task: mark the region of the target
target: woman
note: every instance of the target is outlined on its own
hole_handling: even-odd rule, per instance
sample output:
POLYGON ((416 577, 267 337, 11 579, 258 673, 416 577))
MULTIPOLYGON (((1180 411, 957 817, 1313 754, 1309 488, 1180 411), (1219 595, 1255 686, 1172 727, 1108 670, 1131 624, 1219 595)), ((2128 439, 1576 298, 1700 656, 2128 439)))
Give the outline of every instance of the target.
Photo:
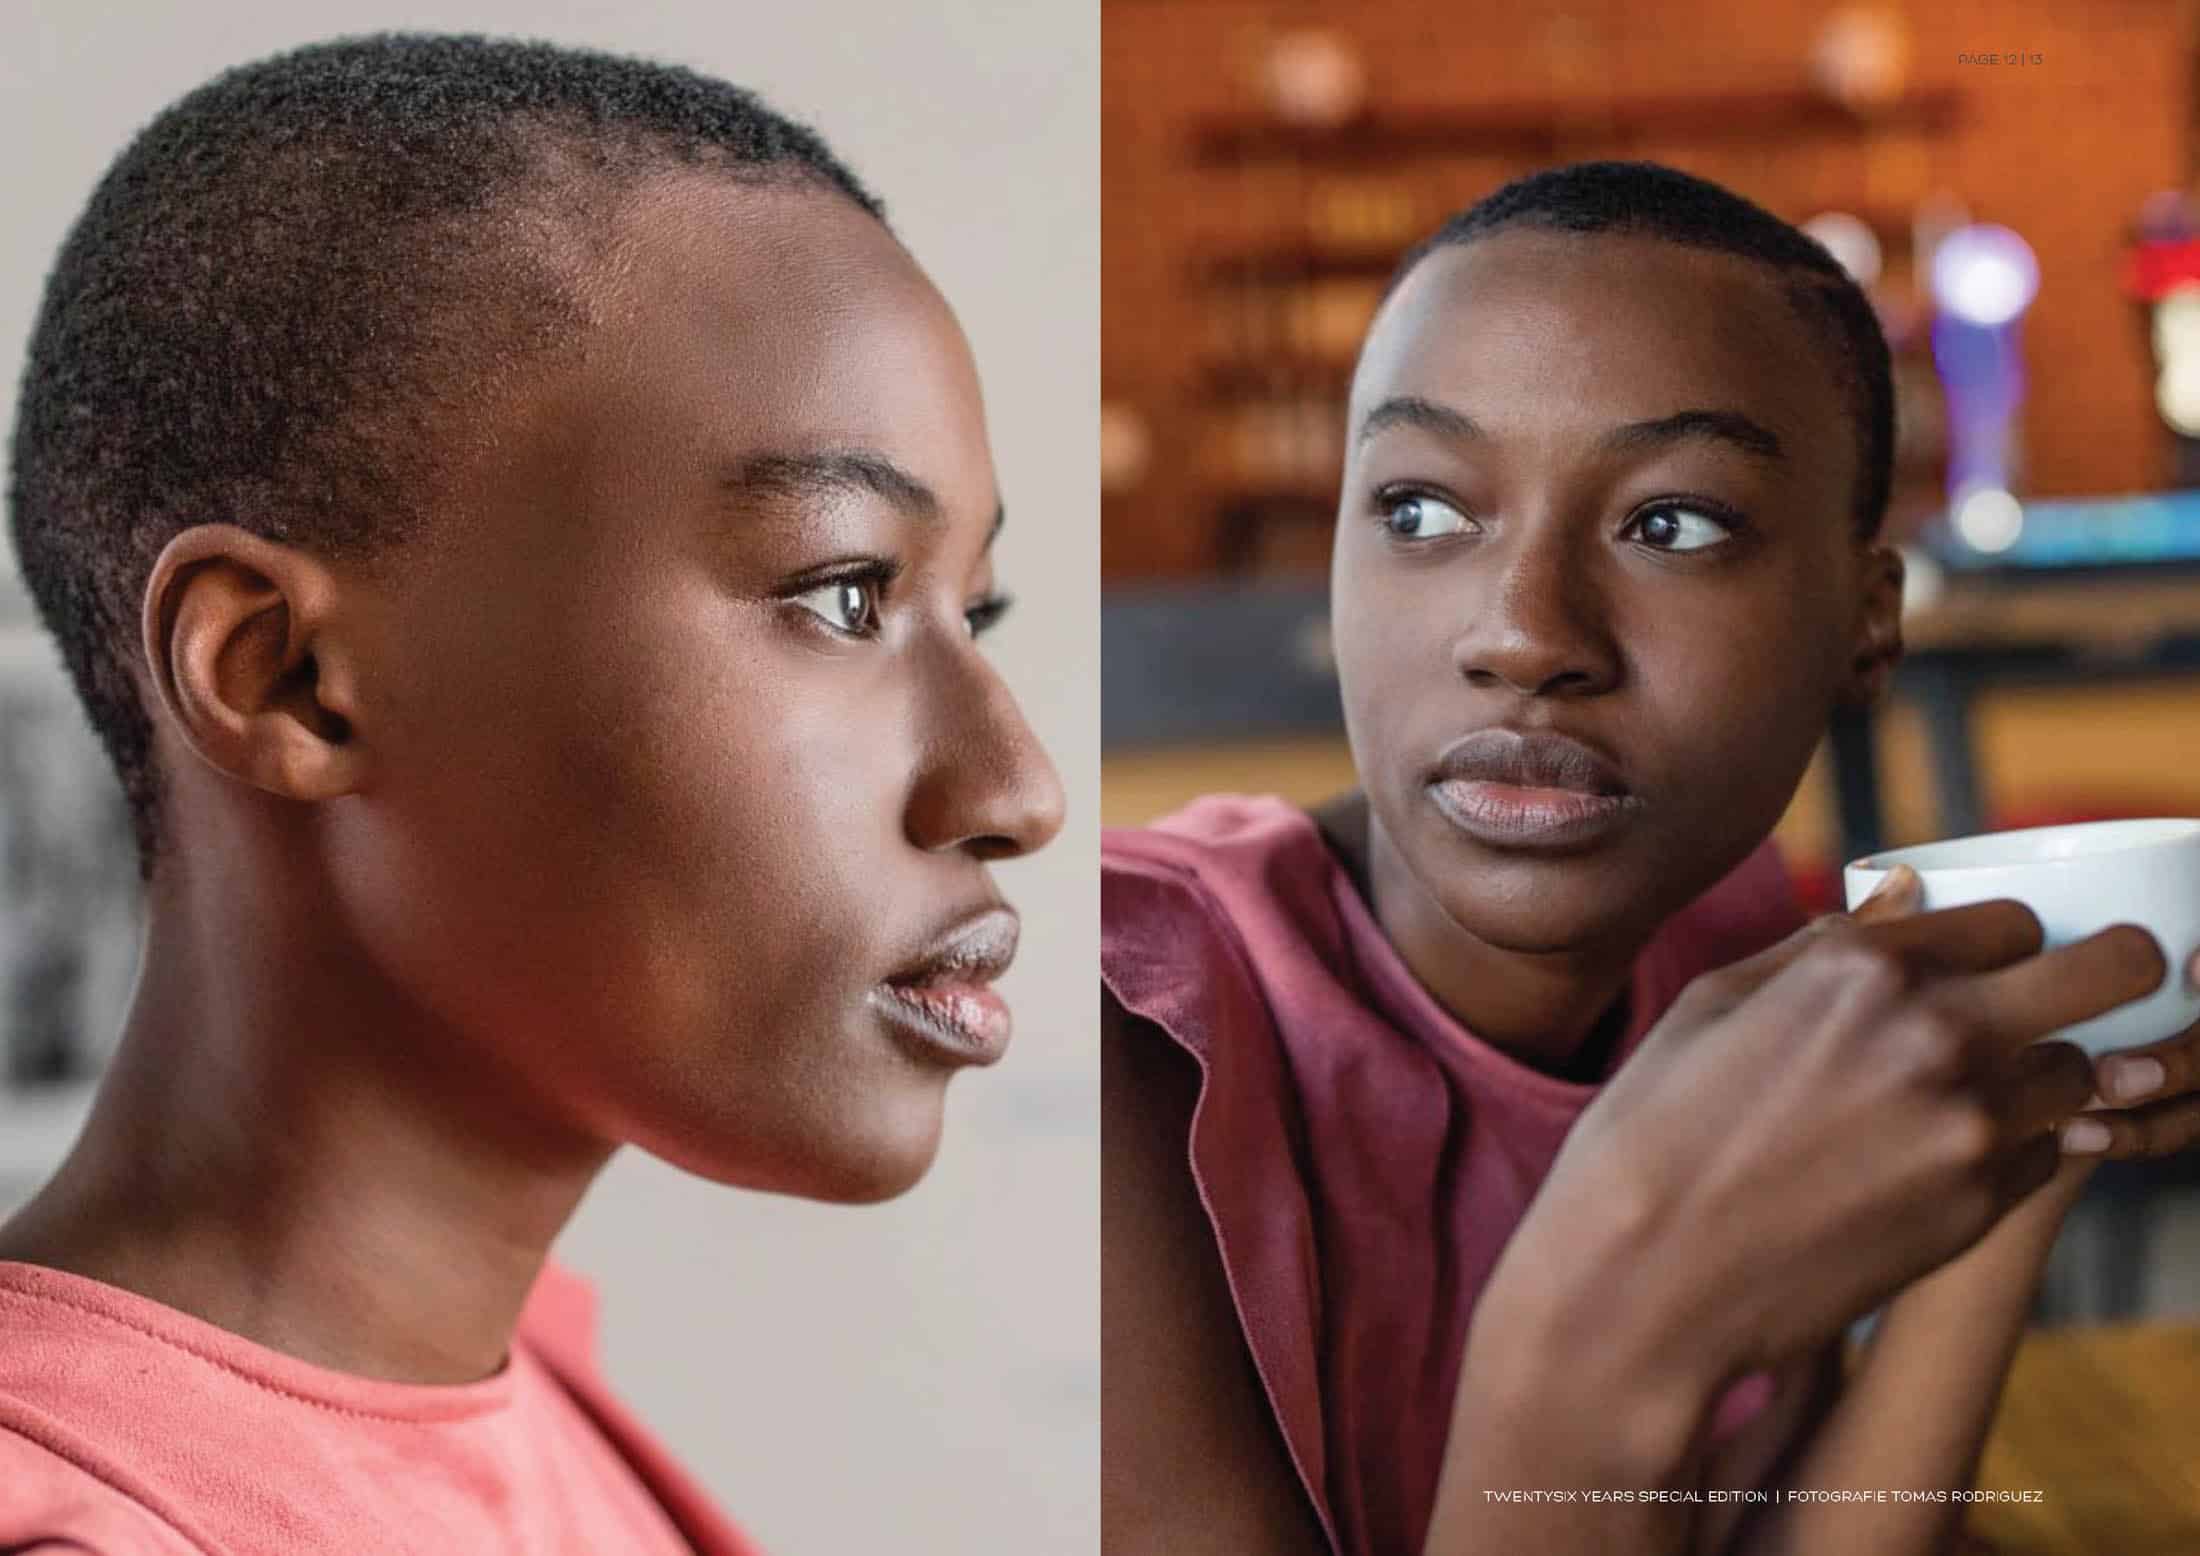
POLYGON ((11 523, 25 574, 132 798, 147 886, 145 958, 129 1020, 83 1137, 59 1172, 0 1232, 0 1543, 111 1550, 738 1551, 749 1549, 595 1375, 586 1290, 545 1258, 597 1172, 629 1142, 714 1181, 847 1202, 899 1194, 931 1163, 949 1076, 1001 1056, 1008 1014, 989 986, 1014 954, 1018 926, 987 866, 1044 845, 1061 826, 1061 786, 976 640, 1005 610, 989 561, 1001 515, 971 356, 953 317, 860 184, 813 135, 734 87, 676 68, 481 38, 389 36, 322 44, 225 74, 156 119, 113 167, 63 249, 32 344, 14 451, 11 523))
POLYGON ((1893 453, 1887 350, 1867 301, 1820 247, 1769 214, 1704 181, 1650 164, 1585 164, 1519 180, 1455 219, 1404 261, 1357 362, 1333 569, 1333 639, 1359 792, 1311 816, 1273 799, 1212 796, 1148 828, 1110 833, 1103 848, 1105 1505, 1111 1550, 1380 1552, 1935 1551, 1953 1536, 1959 1505, 1779 1503, 1778 1489, 1966 1485, 2053 1232, 2089 1168, 2059 1154, 2170 1148, 2195 1138, 2193 1035, 2093 1071, 2074 1047, 2026 1042, 2154 988, 2167 971, 2152 937, 2127 925, 2043 956, 2038 922, 2010 902, 1918 917, 1899 895, 1807 934, 1770 839, 1836 704, 1877 698, 1900 651, 1900 555, 1878 542, 1893 453), (1844 1329, 1893 1297, 1862 1375, 1843 1386, 1844 1329), (2094 1090, 2140 1111, 2076 1118, 2094 1090), (1706 1489, 1767 1494, 1713 1506, 1706 1489))

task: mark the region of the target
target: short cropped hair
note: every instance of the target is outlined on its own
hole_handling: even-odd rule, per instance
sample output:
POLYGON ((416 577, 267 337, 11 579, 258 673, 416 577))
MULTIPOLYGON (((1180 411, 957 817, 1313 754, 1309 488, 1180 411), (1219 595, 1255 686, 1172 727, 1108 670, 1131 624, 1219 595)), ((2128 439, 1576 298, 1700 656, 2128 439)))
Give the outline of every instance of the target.
POLYGON ((1892 489, 1895 428, 1890 352, 1875 310, 1859 285, 1822 245, 1794 226, 1752 202, 1710 181, 1652 162, 1596 161, 1544 170, 1512 181, 1453 217, 1403 258, 1390 283, 1392 291, 1428 254, 1516 227, 1585 234, 1608 232, 1645 235, 1686 246, 1740 255, 1774 271, 1789 302, 1825 347, 1836 380, 1848 399, 1859 466, 1851 513, 1860 542, 1873 540, 1883 524, 1892 489))
POLYGON ((62 245, 30 340, 13 439, 8 515, 24 578, 125 790, 146 879, 162 847, 151 719, 132 686, 143 591, 160 550, 182 529, 216 520, 345 561, 374 561, 424 530, 439 470, 468 437, 468 402, 537 358, 572 342, 596 319, 593 266, 608 243, 607 215, 624 188, 652 173, 693 167, 748 183, 814 187, 884 219, 883 207, 812 131, 774 112, 750 92, 684 68, 543 44, 466 35, 384 34, 323 42, 230 70, 181 98, 144 128, 107 171, 62 245))

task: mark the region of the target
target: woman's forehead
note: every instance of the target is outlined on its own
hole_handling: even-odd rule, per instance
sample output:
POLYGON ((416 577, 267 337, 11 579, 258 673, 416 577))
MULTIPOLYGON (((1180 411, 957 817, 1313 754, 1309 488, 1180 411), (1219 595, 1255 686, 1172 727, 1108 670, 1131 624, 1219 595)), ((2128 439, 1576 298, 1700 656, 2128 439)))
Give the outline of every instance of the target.
POLYGON ((1775 425, 1798 441, 1829 434, 1846 446, 1847 418, 1829 350, 1786 297, 1782 278, 1757 261, 1638 235, 1558 233, 1520 228, 1435 251, 1401 282, 1376 318, 1355 376, 1352 407, 1354 434, 1378 405, 1400 396, 1423 397, 1500 427, 1510 406, 1561 407, 1590 421, 1641 421, 1692 408, 1733 409, 1775 425))
POLYGON ((637 437, 659 438, 679 426, 724 452, 830 447, 880 450, 933 487, 991 511, 994 499, 975 364, 952 310, 906 251, 880 224, 845 200, 821 192, 705 187, 662 201, 646 218, 624 258, 621 303, 609 321, 599 391, 604 401, 628 407, 637 437))

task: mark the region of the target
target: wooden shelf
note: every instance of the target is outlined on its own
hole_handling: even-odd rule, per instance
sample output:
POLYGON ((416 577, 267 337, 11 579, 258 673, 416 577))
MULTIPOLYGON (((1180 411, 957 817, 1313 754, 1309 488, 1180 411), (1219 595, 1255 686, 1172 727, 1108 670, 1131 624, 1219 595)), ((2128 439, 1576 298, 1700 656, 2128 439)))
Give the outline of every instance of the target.
POLYGON ((1281 244, 1201 257, 1192 262, 1194 279, 1208 285, 1287 284, 1330 279, 1386 280, 1395 270, 1405 251, 1406 244, 1375 250, 1313 245, 1281 244))
POLYGON ((1333 514, 1339 499, 1339 482, 1333 479, 1325 483, 1292 483, 1285 481, 1261 483, 1228 483, 1210 487, 1207 494, 1211 511, 1263 508, 1325 508, 1333 514))
POLYGON ((1683 138, 1705 142, 1774 136, 1858 135, 1887 130, 1944 131, 1960 120, 1964 95, 1951 88, 1922 89, 1863 113, 1810 88, 1800 86, 1753 93, 1624 98, 1602 104, 1536 102, 1407 115, 1369 115, 1333 128, 1317 128, 1258 118, 1211 119, 1195 127, 1191 138, 1193 162, 1209 167, 1258 162, 1292 162, 1352 165, 1403 158, 1482 153, 1548 158, 1564 146, 1592 142, 1605 149, 1648 138, 1683 138))
POLYGON ((1197 397, 1206 402, 1224 404, 1302 399, 1329 394, 1341 401, 1349 388, 1354 362, 1350 359, 1335 360, 1303 356, 1265 355, 1240 359, 1216 359, 1203 364, 1197 376, 1197 397))

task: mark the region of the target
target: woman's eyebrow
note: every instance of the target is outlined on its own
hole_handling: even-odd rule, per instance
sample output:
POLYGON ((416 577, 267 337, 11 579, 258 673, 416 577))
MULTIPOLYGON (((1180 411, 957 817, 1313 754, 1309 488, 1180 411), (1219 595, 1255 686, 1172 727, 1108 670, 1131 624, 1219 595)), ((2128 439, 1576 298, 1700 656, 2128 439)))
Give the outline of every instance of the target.
MULTIPOLYGON (((1778 461, 1785 458, 1783 445, 1776 432, 1743 412, 1694 407, 1657 418, 1623 424, 1609 430, 1598 440, 1601 451, 1616 453, 1662 447, 1694 439, 1720 442, 1759 459, 1778 461)), ((1488 433, 1464 412, 1417 396, 1393 396, 1375 406, 1363 420, 1356 439, 1362 443, 1391 426, 1413 426, 1464 442, 1483 441, 1488 433)))
POLYGON ((1624 424, 1606 433, 1599 443, 1608 452, 1630 452, 1695 439, 1719 441, 1762 460, 1779 461, 1785 458, 1782 443, 1776 432, 1741 412, 1713 409, 1688 409, 1655 419, 1624 424))
POLYGON ((938 497, 929 486, 885 456, 864 449, 797 453, 777 452, 745 455, 722 479, 722 488, 731 496, 830 496, 857 492, 881 496, 914 518, 936 522, 942 511, 938 497))
MULTIPOLYGON (((914 518, 934 523, 944 511, 937 494, 928 485, 884 455, 865 449, 798 453, 775 452, 744 456, 721 480, 721 489, 733 497, 838 495, 852 491, 881 496, 914 518)), ((1005 508, 997 503, 987 539, 988 548, 1005 523, 1005 508)))
POLYGON ((1460 441, 1479 441, 1487 437, 1482 428, 1465 414, 1430 400, 1415 396, 1393 396, 1376 405, 1363 420, 1355 441, 1361 444, 1392 426, 1411 426, 1434 432, 1460 441))

